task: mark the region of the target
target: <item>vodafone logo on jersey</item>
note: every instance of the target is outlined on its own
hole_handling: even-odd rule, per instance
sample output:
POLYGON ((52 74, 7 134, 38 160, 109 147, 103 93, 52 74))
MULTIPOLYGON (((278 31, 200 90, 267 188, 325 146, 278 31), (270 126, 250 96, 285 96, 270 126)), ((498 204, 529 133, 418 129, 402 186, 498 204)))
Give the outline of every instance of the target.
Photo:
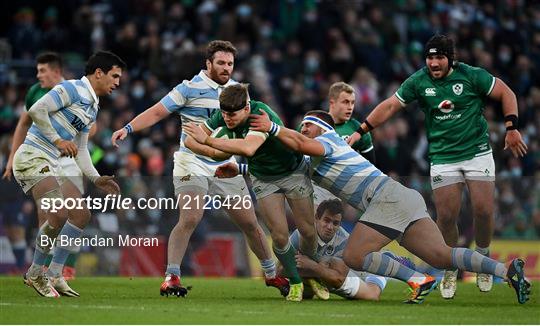
POLYGON ((439 102, 438 108, 439 108, 441 112, 446 113, 450 113, 454 108, 454 104, 449 100, 443 100, 440 104, 439 102))

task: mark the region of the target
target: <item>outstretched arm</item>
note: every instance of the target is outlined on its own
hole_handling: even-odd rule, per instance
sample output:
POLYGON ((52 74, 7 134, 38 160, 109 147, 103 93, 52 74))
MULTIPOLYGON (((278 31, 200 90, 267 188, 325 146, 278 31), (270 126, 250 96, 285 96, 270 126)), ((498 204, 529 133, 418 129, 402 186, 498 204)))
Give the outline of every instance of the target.
POLYGON ((129 133, 135 132, 146 128, 152 126, 166 117, 171 113, 164 107, 164 106, 160 101, 148 109, 138 115, 123 128, 118 130, 114 132, 111 138, 112 144, 116 147, 118 147, 117 141, 125 139, 129 133))
POLYGON ((492 91, 489 95, 490 98, 501 102, 502 106, 503 114, 505 118, 505 125, 507 129, 505 140, 505 151, 508 147, 515 157, 524 156, 527 152, 527 146, 523 140, 520 133, 517 129, 518 109, 517 100, 515 94, 503 81, 496 77, 496 81, 492 91))
MULTIPOLYGON (((323 156, 325 152, 324 146, 319 142, 313 139, 307 137, 297 132, 297 131, 280 126, 276 136, 284 145, 293 150, 311 156, 323 156)), ((272 124, 266 112, 262 111, 262 115, 250 115, 251 123, 250 121, 251 130, 263 132, 270 132, 273 127, 272 124)))
MULTIPOLYGON (((360 126, 360 127, 365 133, 384 123, 404 107, 404 104, 394 95, 393 95, 377 105, 360 126), (365 123, 367 121, 369 125, 365 123)), ((347 141, 349 145, 353 144, 361 138, 360 132, 356 132, 351 135, 347 141)))

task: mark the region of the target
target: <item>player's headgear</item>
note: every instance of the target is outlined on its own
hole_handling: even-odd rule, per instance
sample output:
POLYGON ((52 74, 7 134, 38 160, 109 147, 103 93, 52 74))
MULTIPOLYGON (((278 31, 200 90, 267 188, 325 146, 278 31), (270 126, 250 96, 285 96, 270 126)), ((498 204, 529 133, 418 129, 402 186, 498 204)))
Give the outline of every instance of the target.
POLYGON ((327 112, 320 110, 313 110, 306 113, 302 122, 302 124, 307 123, 311 123, 316 125, 326 131, 334 130, 335 123, 331 115, 327 112))
POLYGON ((440 34, 436 34, 428 40, 425 46, 424 51, 424 57, 426 58, 430 55, 443 55, 447 57, 450 65, 452 67, 456 65, 455 54, 455 45, 453 39, 445 35, 440 34))

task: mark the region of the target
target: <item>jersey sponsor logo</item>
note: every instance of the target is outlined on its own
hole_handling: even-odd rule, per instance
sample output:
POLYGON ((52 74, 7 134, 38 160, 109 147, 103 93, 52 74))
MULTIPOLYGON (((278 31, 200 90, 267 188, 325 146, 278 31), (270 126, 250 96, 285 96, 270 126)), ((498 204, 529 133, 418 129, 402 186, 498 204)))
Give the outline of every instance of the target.
POLYGON ((443 181, 442 176, 438 175, 437 175, 433 177, 432 176, 432 181, 434 184, 441 183, 443 181))
POLYGON ((436 96, 436 89, 434 88, 426 88, 425 91, 425 96, 436 96))
POLYGON ((86 126, 82 120, 79 117, 75 116, 74 116, 71 122, 71 125, 79 132, 83 130, 86 126))
POLYGON ((435 119, 442 121, 447 120, 455 120, 461 118, 462 114, 460 113, 458 114, 447 114, 439 116, 435 116, 435 119))
POLYGON ((449 100, 443 100, 443 101, 439 103, 438 107, 442 113, 450 113, 454 108, 454 104, 449 100))
POLYGON ((458 95, 458 96, 462 94, 463 90, 463 84, 461 83, 457 83, 452 86, 452 91, 453 89, 454 94, 458 95))

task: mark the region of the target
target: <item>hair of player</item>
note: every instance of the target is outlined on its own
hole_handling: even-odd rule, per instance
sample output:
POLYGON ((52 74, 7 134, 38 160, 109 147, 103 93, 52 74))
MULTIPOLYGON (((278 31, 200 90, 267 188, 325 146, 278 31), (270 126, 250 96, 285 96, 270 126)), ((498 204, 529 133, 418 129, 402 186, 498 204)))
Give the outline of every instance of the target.
POLYGON ((46 52, 39 54, 36 58, 36 63, 39 64, 47 64, 52 68, 57 68, 61 70, 63 67, 63 61, 59 54, 54 52, 46 52))
POLYGON ((329 89, 328 95, 329 99, 337 99, 342 92, 345 92, 349 94, 354 94, 354 88, 350 85, 344 82, 340 81, 332 84, 329 89))
POLYGON ((91 75, 95 73, 96 69, 100 69, 106 74, 115 66, 119 67, 120 69, 125 70, 127 66, 125 62, 119 57, 115 54, 111 52, 107 51, 98 51, 89 58, 87 63, 85 67, 85 75, 91 75))
POLYGON ((239 84, 234 84, 227 87, 222 91, 219 97, 220 109, 227 112, 234 112, 242 109, 246 107, 249 96, 248 95, 248 90, 249 84, 245 83, 237 83, 239 84))
POLYGON ((315 216, 318 219, 320 219, 326 210, 331 215, 335 215, 339 214, 343 215, 343 206, 341 200, 335 198, 333 199, 329 199, 322 202, 321 202, 317 208, 315 216))
POLYGON ((206 50, 205 58, 211 62, 213 61, 215 53, 220 51, 230 53, 232 53, 234 58, 235 56, 236 58, 237 50, 234 46, 230 41, 219 40, 215 40, 213 41, 212 41, 207 45, 206 50))
POLYGON ((314 116, 322 120, 327 123, 333 128, 335 127, 335 123, 332 117, 328 112, 321 110, 313 110, 306 113, 305 116, 314 116))
POLYGON ((437 52, 435 54, 440 54, 446 56, 448 60, 450 66, 455 66, 457 63, 456 58, 455 43, 453 39, 445 35, 441 34, 436 34, 429 39, 425 45, 424 52, 424 56, 426 59, 429 55, 433 55, 434 53, 430 53, 430 49, 437 49, 437 52))

